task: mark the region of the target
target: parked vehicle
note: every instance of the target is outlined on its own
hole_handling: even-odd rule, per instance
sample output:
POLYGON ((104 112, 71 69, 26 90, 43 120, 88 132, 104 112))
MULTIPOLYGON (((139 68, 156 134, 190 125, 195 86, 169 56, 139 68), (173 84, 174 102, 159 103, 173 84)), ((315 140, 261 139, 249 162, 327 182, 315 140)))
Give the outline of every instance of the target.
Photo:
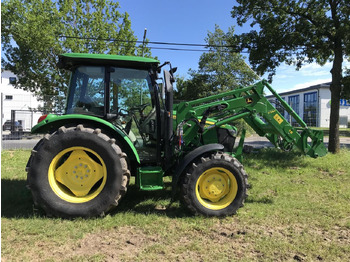
POLYGON ((22 132, 23 130, 23 128, 20 122, 18 121, 14 121, 12 122, 11 120, 7 120, 3 125, 3 131, 7 131, 8 130, 14 132, 22 132))

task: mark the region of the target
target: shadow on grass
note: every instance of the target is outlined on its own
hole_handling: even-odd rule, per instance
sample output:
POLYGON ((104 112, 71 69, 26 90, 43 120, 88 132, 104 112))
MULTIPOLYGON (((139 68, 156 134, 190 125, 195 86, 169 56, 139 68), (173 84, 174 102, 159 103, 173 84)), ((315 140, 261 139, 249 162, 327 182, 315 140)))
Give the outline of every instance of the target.
MULTIPOLYGON (((112 216, 121 213, 132 212, 142 214, 157 214, 166 216, 171 218, 188 217, 193 215, 182 205, 180 205, 178 200, 177 200, 169 206, 171 202, 171 183, 165 183, 166 188, 164 190, 154 191, 141 191, 134 185, 129 185, 127 194, 122 199, 117 208, 110 213, 112 216)), ((44 211, 35 207, 34 206, 30 190, 26 189, 26 180, 17 180, 1 179, 1 216, 7 218, 22 218, 45 217, 44 211)))
POLYGON ((116 214, 122 212, 129 212, 145 214, 157 214, 166 216, 172 218, 189 217, 194 216, 180 203, 178 195, 173 203, 171 200, 172 193, 171 188, 171 183, 169 182, 165 184, 165 189, 156 191, 140 191, 136 185, 130 185, 126 194, 118 206, 111 214, 116 214))
POLYGON ((26 180, 17 180, 1 179, 1 216, 8 218, 20 218, 18 217, 27 218, 32 217, 38 212, 34 210, 33 200, 30 191, 26 187, 26 180))

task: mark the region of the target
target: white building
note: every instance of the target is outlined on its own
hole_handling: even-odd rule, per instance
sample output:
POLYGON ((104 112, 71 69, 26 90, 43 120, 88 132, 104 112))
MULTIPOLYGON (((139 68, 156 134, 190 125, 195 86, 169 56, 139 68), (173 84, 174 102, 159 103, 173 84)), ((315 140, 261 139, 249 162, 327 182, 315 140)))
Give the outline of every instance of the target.
MULTIPOLYGON (((317 127, 324 127, 328 128, 330 120, 330 106, 331 100, 330 83, 321 84, 312 86, 305 88, 284 92, 279 94, 293 109, 304 121, 308 126, 317 127)), ((347 128, 350 123, 350 100, 341 99, 340 104, 340 128, 347 128)), ((272 102, 280 112, 287 120, 296 125, 295 120, 291 118, 287 112, 278 106, 278 102, 275 101, 273 96, 267 96, 270 102, 272 102)))
POLYGON ((1 85, 0 89, 1 95, 1 127, 7 121, 11 121, 13 116, 14 120, 12 121, 18 121, 22 126, 24 131, 30 131, 31 127, 36 124, 38 119, 42 114, 41 112, 34 112, 30 109, 38 108, 39 105, 42 106, 42 103, 37 100, 34 95, 27 91, 20 89, 16 89, 12 83, 16 82, 16 77, 11 71, 1 70, 1 85))

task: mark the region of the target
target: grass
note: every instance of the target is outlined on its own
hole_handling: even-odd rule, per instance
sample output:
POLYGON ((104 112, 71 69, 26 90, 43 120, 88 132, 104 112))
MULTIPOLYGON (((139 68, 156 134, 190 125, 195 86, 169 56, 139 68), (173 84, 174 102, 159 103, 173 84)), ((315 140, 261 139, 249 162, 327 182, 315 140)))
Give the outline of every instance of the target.
MULTIPOLYGON (((350 128, 340 128, 339 131, 339 135, 345 137, 350 137, 350 128)), ((329 128, 323 128, 315 127, 311 127, 311 129, 319 130, 323 130, 325 136, 328 136, 329 134, 329 128)))
POLYGON ((223 218, 209 218, 192 216, 177 201, 170 206, 170 183, 164 191, 150 192, 140 192, 131 184, 127 194, 116 211, 102 218, 66 220, 46 217, 41 210, 34 209, 30 192, 25 187, 26 174, 24 170, 30 151, 19 150, 2 152, 2 191, 1 195, 2 215, 2 261, 203 261, 348 261, 350 254, 350 151, 343 150, 337 155, 329 154, 323 158, 313 159, 294 152, 283 153, 273 149, 267 149, 255 154, 245 156, 244 166, 249 175, 250 191, 245 205, 235 216, 223 218))

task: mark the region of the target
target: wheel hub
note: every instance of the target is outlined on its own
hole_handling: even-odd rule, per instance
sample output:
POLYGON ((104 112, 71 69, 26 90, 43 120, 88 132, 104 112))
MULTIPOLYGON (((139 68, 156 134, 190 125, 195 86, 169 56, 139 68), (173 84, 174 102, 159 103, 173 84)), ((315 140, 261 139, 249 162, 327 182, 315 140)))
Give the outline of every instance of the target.
POLYGON ((218 167, 209 169, 202 174, 200 176, 197 181, 196 188, 196 194, 198 201, 208 208, 216 210, 224 208, 228 206, 234 199, 237 193, 237 183, 236 179, 232 173, 228 170, 224 168, 218 167))
POLYGON ((50 166, 49 177, 49 181, 51 186, 58 196, 66 200, 72 202, 84 202, 95 197, 102 189, 104 185, 106 177, 106 169, 102 161, 96 153, 85 148, 80 147, 77 147, 69 149, 63 151, 57 155, 50 166), (92 190, 97 183, 103 178, 102 184, 96 189, 92 190), (58 164, 64 162, 60 165, 58 164))
POLYGON ((200 187, 200 192, 201 196, 213 202, 215 202, 219 200, 228 193, 229 189, 228 187, 228 183, 224 176, 218 173, 214 173, 216 174, 206 174, 206 178, 204 179, 202 184, 200 187))
POLYGON ((72 191, 74 195, 81 197, 82 196, 86 196, 94 185, 103 177, 102 166, 96 162, 87 155, 85 151, 81 150, 74 150, 71 154, 67 160, 56 170, 55 174, 56 180, 63 184, 72 191))

